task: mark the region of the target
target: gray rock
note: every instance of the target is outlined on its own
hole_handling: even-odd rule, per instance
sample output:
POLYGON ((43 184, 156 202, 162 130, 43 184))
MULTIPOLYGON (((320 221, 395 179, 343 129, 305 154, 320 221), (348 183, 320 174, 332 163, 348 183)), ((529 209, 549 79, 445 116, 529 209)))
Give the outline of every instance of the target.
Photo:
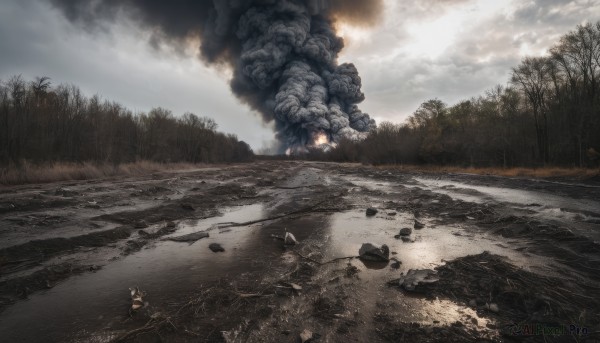
POLYGON ((403 228, 402 228, 399 233, 400 236, 408 236, 412 233, 412 229, 407 227, 403 228))
POLYGON ((373 216, 377 214, 378 212, 378 210, 374 208, 370 207, 371 208, 367 208, 366 213, 367 216, 373 216))
POLYGON ((417 220, 415 220, 414 227, 417 230, 421 229, 425 227, 425 225, 417 220))
POLYGON ((385 244, 380 246, 370 243, 363 243, 359 251, 359 257, 364 260, 370 261, 374 261, 385 262, 389 261, 389 247, 385 244))
POLYGON ((225 250, 220 244, 216 243, 212 243, 209 245, 209 249, 214 252, 224 252, 225 250))

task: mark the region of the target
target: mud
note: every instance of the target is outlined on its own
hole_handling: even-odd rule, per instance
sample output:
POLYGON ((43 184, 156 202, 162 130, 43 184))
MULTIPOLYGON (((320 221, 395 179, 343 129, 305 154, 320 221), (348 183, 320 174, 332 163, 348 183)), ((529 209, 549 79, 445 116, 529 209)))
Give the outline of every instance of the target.
POLYGON ((144 178, 110 179, 12 187, 0 190, 0 335, 6 341, 32 342, 45 341, 86 342, 132 341, 139 342, 298 342, 300 333, 310 329, 314 342, 550 341, 597 341, 600 337, 600 185, 594 180, 532 180, 458 174, 431 175, 347 164, 270 161, 155 174, 144 178), (406 292, 395 281, 412 269, 436 269, 439 281, 406 292), (369 262, 356 258, 362 243, 386 244, 390 251, 390 262, 369 262), (137 287, 144 293, 145 306, 132 312, 129 287, 137 287), (286 246, 282 239, 287 231, 294 235, 299 244, 286 246))

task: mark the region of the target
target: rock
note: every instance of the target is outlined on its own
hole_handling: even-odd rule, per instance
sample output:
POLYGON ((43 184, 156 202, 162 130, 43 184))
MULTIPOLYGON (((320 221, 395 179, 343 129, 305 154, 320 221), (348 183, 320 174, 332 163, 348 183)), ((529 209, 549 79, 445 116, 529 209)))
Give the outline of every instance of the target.
POLYGON ((435 270, 428 269, 416 270, 410 269, 407 274, 402 276, 399 280, 399 286, 408 291, 414 291, 417 286, 424 284, 436 283, 440 279, 436 277, 437 273, 435 270))
POLYGON ((292 233, 286 232, 284 239, 284 244, 287 245, 295 245, 298 243, 295 237, 292 233))
POLYGON ((404 243, 409 243, 413 241, 407 236, 402 236, 400 237, 404 243))
POLYGON ((385 262, 389 261, 389 249, 387 245, 383 245, 379 246, 371 243, 363 243, 359 251, 359 257, 364 260, 370 261, 374 261, 385 262))
POLYGON ((408 236, 412 233, 412 229, 407 227, 403 228, 402 228, 399 233, 400 236, 408 236))
POLYGON ((394 269, 399 269, 401 265, 401 261, 397 260, 395 260, 395 262, 391 264, 391 267, 394 269))
POLYGON ((393 211, 392 212, 388 212, 387 215, 390 216, 396 216, 397 212, 393 211))
POLYGON ((313 337, 313 332, 307 329, 304 329, 300 334, 300 339, 302 343, 303 343, 310 341, 313 337))
POLYGON ((370 208, 372 207, 368 208, 367 207, 366 214, 368 216, 373 216, 377 214, 378 212, 378 210, 374 208, 370 208))
POLYGON ((417 230, 421 229, 425 227, 425 225, 417 220, 415 220, 414 227, 417 230))
POLYGON ((166 227, 170 228, 174 228, 176 225, 173 221, 169 221, 166 223, 166 227))
POLYGON ((471 299, 468 304, 471 307, 477 307, 477 303, 475 299, 471 299))
POLYGON ((214 252, 224 252, 225 250, 220 244, 216 243, 212 243, 209 245, 209 249, 214 252))

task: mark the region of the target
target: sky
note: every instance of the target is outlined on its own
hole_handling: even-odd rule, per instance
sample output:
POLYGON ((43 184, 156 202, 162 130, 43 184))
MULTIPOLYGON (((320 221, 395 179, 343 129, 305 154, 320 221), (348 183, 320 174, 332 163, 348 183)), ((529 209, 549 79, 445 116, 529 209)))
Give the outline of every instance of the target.
MULTIPOLYGON (((437 98, 449 104, 478 95, 498 84, 507 86, 511 70, 524 56, 541 56, 565 34, 581 23, 600 21, 600 0, 386 0, 381 20, 372 27, 355 27, 338 23, 338 33, 345 39, 345 48, 340 55, 339 62, 353 62, 359 70, 366 99, 359 107, 378 121, 404 122, 425 100, 437 98)), ((174 51, 168 46, 156 47, 150 44, 151 34, 128 22, 122 21, 93 33, 75 26, 45 0, 2 0, 0 7, 0 81, 15 75, 31 80, 38 76, 49 76, 54 84, 64 83, 75 84, 87 95, 99 94, 103 98, 118 102, 136 112, 160 106, 171 110, 177 115, 189 112, 215 119, 221 131, 235 134, 257 151, 270 145, 274 138, 272 127, 231 94, 228 83, 229 71, 207 66, 197 58, 197 47, 190 47, 183 53, 174 51)))

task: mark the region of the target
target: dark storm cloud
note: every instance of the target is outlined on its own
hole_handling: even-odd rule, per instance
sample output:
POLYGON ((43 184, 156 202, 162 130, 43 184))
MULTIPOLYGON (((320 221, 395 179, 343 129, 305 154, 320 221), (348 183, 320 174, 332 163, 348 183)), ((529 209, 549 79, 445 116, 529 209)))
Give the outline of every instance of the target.
POLYGON ((256 110, 260 111, 267 122, 275 120, 277 135, 285 147, 309 145, 314 135, 324 131, 334 142, 344 137, 354 137, 373 128, 376 124, 367 114, 360 111, 356 105, 365 99, 361 89, 361 80, 353 64, 337 64, 337 57, 344 45, 342 39, 334 31, 334 20, 364 24, 373 23, 380 11, 381 1, 339 0, 268 0, 178 1, 106 0, 90 2, 75 2, 68 0, 53 0, 54 5, 63 10, 66 17, 89 28, 125 15, 134 19, 144 27, 153 29, 162 41, 179 43, 191 37, 199 37, 201 42, 201 56, 207 63, 225 63, 233 68, 232 91, 256 110))

